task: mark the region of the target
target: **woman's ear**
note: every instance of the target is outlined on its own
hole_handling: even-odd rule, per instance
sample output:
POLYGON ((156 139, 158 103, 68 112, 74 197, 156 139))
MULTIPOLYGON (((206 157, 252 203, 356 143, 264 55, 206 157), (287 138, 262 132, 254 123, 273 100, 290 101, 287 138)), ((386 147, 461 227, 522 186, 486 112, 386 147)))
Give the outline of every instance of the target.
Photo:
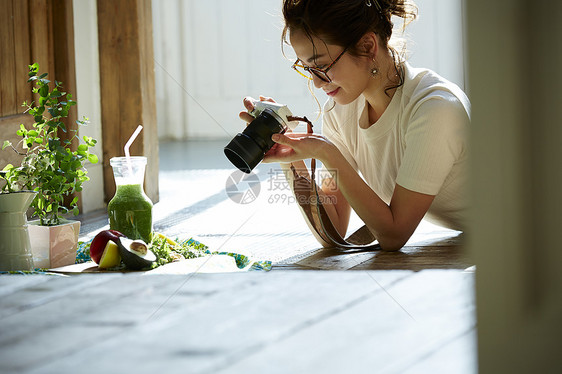
POLYGON ((359 50, 374 59, 376 56, 378 49, 378 39, 375 33, 371 32, 368 32, 361 38, 358 44, 359 50))

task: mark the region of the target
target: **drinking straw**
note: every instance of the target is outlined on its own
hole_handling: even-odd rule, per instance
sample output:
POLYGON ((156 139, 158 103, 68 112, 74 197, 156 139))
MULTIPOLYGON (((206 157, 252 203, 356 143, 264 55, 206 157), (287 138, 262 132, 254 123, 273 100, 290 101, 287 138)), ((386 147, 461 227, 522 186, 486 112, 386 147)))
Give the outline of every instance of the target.
POLYGON ((144 126, 140 125, 139 125, 134 132, 125 145, 124 150, 129 170, 131 175, 132 175, 132 167, 129 149, 131 145, 134 141, 144 126))

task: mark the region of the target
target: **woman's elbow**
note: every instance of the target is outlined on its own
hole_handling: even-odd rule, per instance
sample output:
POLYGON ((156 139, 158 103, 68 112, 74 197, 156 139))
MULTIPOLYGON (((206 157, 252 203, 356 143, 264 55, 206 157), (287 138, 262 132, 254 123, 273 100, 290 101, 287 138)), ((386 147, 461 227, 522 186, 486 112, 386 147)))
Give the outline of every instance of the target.
POLYGON ((404 246, 407 242, 409 238, 410 237, 397 237, 385 236, 383 235, 378 237, 378 242, 382 250, 390 252, 397 251, 404 247, 404 246))

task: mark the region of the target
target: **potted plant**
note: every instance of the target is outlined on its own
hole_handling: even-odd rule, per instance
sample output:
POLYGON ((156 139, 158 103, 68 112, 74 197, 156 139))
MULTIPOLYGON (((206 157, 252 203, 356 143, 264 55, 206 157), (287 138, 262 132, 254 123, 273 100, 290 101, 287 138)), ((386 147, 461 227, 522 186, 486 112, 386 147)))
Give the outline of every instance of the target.
POLYGON ((31 204, 33 211, 32 217, 38 217, 37 221, 29 222, 29 230, 34 263, 35 267, 45 268, 62 266, 74 263, 75 259, 80 222, 64 219, 68 212, 78 215, 77 196, 65 204, 72 194, 82 190, 82 184, 89 179, 84 166, 85 162, 97 163, 99 158, 89 150, 97 143, 94 138, 83 136, 83 144, 78 137, 78 129, 87 123, 87 117, 77 121, 78 128, 68 130, 63 122, 76 102, 72 100, 72 96, 63 91, 62 84, 56 81, 51 86, 46 73, 39 75, 39 67, 37 63, 29 66, 29 77, 28 82, 32 82, 32 90, 38 99, 36 102, 22 103, 26 110, 35 119, 32 128, 27 130, 23 124, 17 132, 24 150, 20 152, 9 141, 5 141, 2 148, 10 147, 24 157, 18 167, 9 164, 4 168, 2 177, 7 181, 2 188, 2 194, 23 190, 31 190, 37 193, 31 204), (71 134, 67 139, 60 139, 59 131, 71 134), (73 139, 79 139, 77 149, 72 148, 73 139))

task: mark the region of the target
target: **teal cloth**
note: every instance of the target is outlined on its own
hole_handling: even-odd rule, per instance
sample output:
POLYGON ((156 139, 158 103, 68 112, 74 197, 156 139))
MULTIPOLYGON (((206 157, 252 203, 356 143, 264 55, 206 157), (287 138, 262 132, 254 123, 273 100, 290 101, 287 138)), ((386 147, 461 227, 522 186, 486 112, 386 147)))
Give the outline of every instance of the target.
MULTIPOLYGON (((246 255, 229 252, 225 252, 211 251, 208 249, 204 252, 210 255, 225 255, 233 257, 237 265, 238 269, 245 269, 249 271, 270 271, 272 267, 271 261, 254 261, 246 255)), ((85 242, 79 242, 77 249, 76 264, 87 262, 91 260, 89 249, 92 240, 85 242)), ((39 268, 32 271, 0 271, 0 274, 23 274, 21 275, 36 274, 61 275, 56 273, 50 272, 46 269, 39 269, 39 268)), ((190 245, 201 245, 200 241, 190 238, 186 243, 190 245)))

